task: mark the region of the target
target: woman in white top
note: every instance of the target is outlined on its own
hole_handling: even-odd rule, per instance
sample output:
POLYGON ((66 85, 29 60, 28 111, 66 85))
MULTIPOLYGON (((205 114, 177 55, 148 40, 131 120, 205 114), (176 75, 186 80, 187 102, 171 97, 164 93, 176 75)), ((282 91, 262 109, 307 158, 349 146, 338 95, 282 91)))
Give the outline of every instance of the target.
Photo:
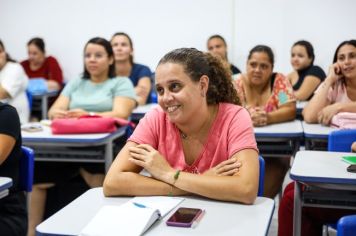
POLYGON ((10 104, 16 108, 20 118, 21 123, 27 123, 29 119, 29 103, 28 99, 26 95, 26 90, 28 82, 28 78, 21 65, 10 58, 8 54, 6 53, 4 45, 0 39, 0 101, 10 104))

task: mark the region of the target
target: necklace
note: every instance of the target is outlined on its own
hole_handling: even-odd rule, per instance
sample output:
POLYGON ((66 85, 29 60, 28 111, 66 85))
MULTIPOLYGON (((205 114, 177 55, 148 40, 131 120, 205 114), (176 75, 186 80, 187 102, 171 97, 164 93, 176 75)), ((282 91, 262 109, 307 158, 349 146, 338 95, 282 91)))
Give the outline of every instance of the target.
POLYGON ((188 138, 188 135, 184 133, 179 129, 179 133, 181 138, 185 140, 186 139, 188 138))

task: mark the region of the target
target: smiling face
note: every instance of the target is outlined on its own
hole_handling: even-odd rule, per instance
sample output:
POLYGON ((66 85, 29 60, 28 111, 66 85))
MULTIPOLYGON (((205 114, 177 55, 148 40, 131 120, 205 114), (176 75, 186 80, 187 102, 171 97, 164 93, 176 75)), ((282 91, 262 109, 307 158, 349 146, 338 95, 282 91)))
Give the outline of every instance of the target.
POLYGON ((161 64, 157 67, 155 80, 156 82, 156 88, 158 96, 158 102, 162 109, 168 116, 171 122, 177 124, 184 124, 190 122, 201 108, 202 106, 207 105, 205 94, 209 83, 203 75, 199 82, 193 82, 189 76, 185 73, 182 65, 168 62, 168 63, 161 64))
POLYGON ((85 49, 84 58, 85 66, 91 77, 97 77, 101 78, 108 77, 109 67, 113 62, 113 58, 108 56, 108 54, 105 49, 102 45, 92 43, 88 43, 85 49))
POLYGON ((338 63, 341 67, 341 71, 343 75, 347 78, 349 78, 356 79, 356 49, 353 45, 347 44, 340 48, 337 54, 337 61, 338 63))
POLYGON ((207 44, 208 51, 214 55, 215 56, 217 56, 224 60, 227 60, 227 48, 224 42, 219 38, 213 38, 209 40, 207 44))
POLYGON ((296 45, 292 48, 291 53, 291 63, 294 70, 301 70, 309 66, 312 62, 312 58, 309 58, 307 51, 305 47, 300 45, 296 45))
POLYGON ((272 74, 273 68, 270 59, 267 54, 268 53, 262 52, 255 52, 251 55, 250 59, 247 62, 247 76, 249 80, 250 83, 257 86, 262 86, 269 82, 269 80, 272 74))
POLYGON ((115 61, 124 61, 129 60, 133 53, 133 49, 128 38, 126 36, 122 35, 117 35, 112 38, 111 43, 114 53, 115 61))

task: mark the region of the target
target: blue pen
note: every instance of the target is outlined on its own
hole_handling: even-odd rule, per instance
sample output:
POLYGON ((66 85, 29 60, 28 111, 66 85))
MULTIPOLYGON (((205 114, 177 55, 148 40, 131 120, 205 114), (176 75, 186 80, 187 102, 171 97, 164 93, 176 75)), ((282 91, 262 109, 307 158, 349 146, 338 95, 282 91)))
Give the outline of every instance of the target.
POLYGON ((136 202, 133 202, 134 205, 140 208, 146 208, 148 207, 144 205, 136 202))

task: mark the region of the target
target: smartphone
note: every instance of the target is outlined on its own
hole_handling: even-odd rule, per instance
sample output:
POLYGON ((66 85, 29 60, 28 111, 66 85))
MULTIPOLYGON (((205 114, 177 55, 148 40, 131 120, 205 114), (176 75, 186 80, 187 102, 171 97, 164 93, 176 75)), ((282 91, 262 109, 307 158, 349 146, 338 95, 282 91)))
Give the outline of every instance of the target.
POLYGON ((181 207, 177 209, 177 210, 166 222, 166 224, 169 226, 184 227, 192 227, 193 222, 203 213, 203 210, 202 209, 194 208, 187 208, 181 207))
POLYGON ((356 173, 356 164, 352 164, 348 166, 347 169, 348 172, 356 173))
POLYGON ((38 123, 34 124, 28 124, 22 125, 21 129, 24 131, 29 132, 38 132, 43 130, 42 126, 40 125, 42 124, 37 124, 38 123))

